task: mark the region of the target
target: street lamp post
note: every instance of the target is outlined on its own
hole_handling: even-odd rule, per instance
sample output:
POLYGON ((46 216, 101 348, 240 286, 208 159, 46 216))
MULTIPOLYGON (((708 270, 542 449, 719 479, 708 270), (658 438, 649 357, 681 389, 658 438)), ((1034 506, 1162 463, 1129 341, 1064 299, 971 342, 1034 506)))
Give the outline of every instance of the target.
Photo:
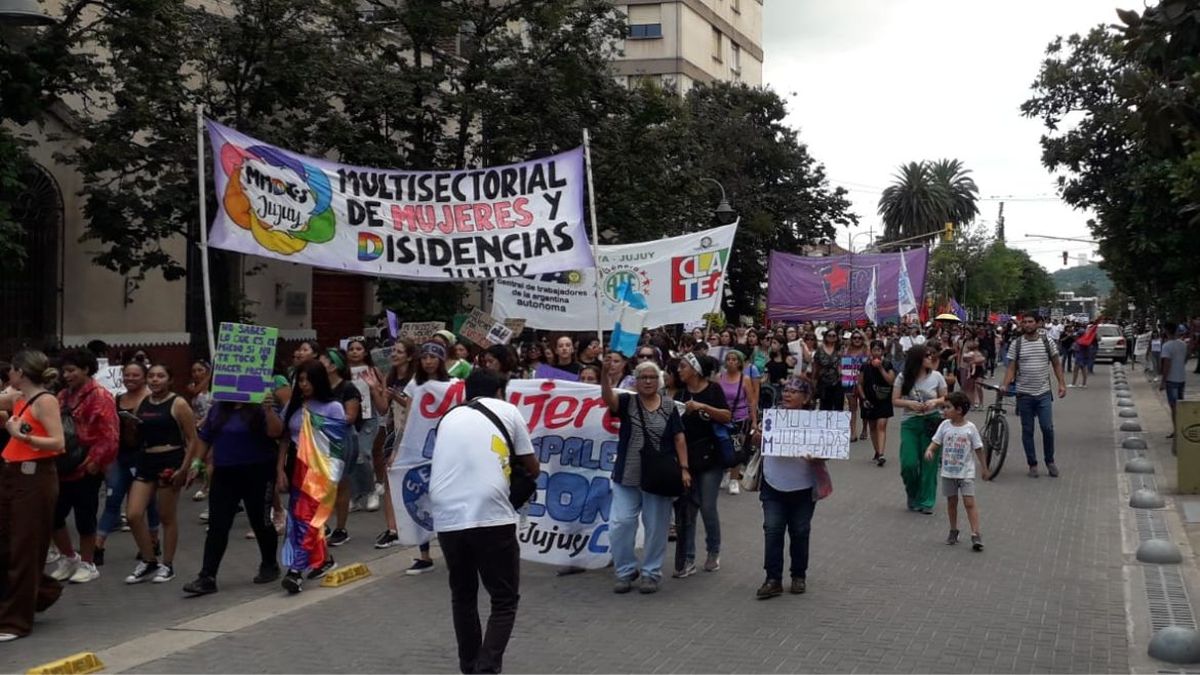
POLYGON ((721 195, 720 202, 713 212, 717 220, 721 225, 727 225, 733 223, 737 218, 737 214, 728 201, 725 190, 722 184, 716 180, 711 178, 703 177, 699 181, 712 183, 720 189, 721 195))

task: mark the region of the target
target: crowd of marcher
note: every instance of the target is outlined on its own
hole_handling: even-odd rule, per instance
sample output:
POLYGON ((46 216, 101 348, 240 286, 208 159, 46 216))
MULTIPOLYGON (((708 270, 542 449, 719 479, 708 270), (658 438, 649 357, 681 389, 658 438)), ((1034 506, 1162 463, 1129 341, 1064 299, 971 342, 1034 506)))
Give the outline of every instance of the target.
MULTIPOLYGON (((479 348, 443 329, 422 343, 388 339, 389 366, 381 371, 371 360, 377 341, 354 336, 335 347, 302 340, 283 355, 273 387, 261 404, 212 401, 212 368, 206 360, 193 361, 185 382, 143 350, 122 358, 124 391, 115 397, 95 380, 99 359, 111 356, 102 343, 53 355, 27 349, 0 365, 7 377, 0 401, 4 466, 0 470, 0 539, 6 554, 0 610, 0 641, 29 634, 36 613, 54 603, 66 583, 94 583, 106 565, 106 544, 119 532, 132 531, 138 556, 124 583, 168 583, 176 577, 178 540, 195 532, 180 524, 176 506, 186 490, 207 503, 203 558, 182 590, 189 595, 213 594, 237 513, 244 511, 261 556, 253 583, 280 582, 292 594, 337 567, 332 554, 310 568, 279 557, 285 517, 296 502, 295 465, 305 411, 351 426, 328 542, 334 549, 351 539, 351 512, 380 512, 375 547, 386 548, 399 544, 387 470, 402 435, 415 388, 431 380, 465 379, 468 396, 484 403, 458 414, 481 416, 477 424, 456 424, 438 437, 438 446, 471 447, 471 452, 435 452, 430 491, 440 541, 449 571, 463 671, 498 667, 516 611, 519 509, 506 496, 517 475, 538 474, 527 432, 516 409, 501 399, 508 379, 552 375, 594 384, 620 430, 612 476, 611 543, 616 593, 655 593, 667 572, 676 580, 721 570, 722 538, 718 494, 755 489, 763 509, 765 579, 756 596, 764 600, 784 593, 784 547, 790 551, 789 592, 807 591, 809 541, 816 503, 833 492, 825 460, 763 456, 745 476, 761 436, 761 412, 768 408, 849 411, 852 442, 871 443, 873 464, 886 466, 889 430, 900 435, 899 466, 910 511, 932 514, 940 483, 950 515, 949 545, 958 542, 957 501, 964 501, 973 548, 983 549, 974 478, 987 478, 978 430, 965 417, 983 404, 981 383, 999 370, 1015 389, 1030 477, 1038 476, 1033 421, 1043 432, 1044 469, 1057 477, 1050 407, 1054 375, 1060 398, 1095 366, 1102 321, 1078 324, 1027 316, 1000 324, 951 322, 881 326, 833 323, 647 331, 632 356, 605 349, 597 335, 541 335, 527 330, 517 344, 479 348), (646 484, 662 467, 650 467, 649 448, 673 462, 683 496, 666 498, 646 484), (483 634, 475 607, 476 577, 481 577, 501 618, 483 634), (500 458, 471 434, 501 428, 511 455, 500 458), (720 452, 724 428, 738 451, 732 467, 720 452), (640 522, 645 535, 640 560, 634 547, 640 522), (676 544, 670 568, 664 570, 670 541, 676 544), (888 422, 901 416, 898 433, 888 422)), ((1129 358, 1146 357, 1173 401, 1183 397, 1182 368, 1200 340, 1200 318, 1188 326, 1122 327, 1129 358), (1145 336, 1145 353, 1133 352, 1145 336)), ((406 572, 420 575, 435 567, 426 544, 406 572)))

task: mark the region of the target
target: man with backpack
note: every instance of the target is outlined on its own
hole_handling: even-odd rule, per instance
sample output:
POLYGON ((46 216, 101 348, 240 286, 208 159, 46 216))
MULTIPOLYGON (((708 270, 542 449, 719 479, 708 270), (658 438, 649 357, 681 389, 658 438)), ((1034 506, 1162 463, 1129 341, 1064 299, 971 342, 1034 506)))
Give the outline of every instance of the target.
POLYGON ((463 673, 497 673, 502 671, 502 659, 514 625, 519 601, 519 568, 520 546, 517 538, 518 506, 530 497, 528 493, 518 496, 516 488, 523 483, 527 489, 540 470, 525 421, 517 407, 502 399, 506 380, 492 371, 476 368, 465 381, 467 403, 449 410, 439 422, 430 471, 429 493, 434 527, 447 565, 460 668, 463 673), (481 629, 477 598, 480 580, 490 596, 492 607, 485 634, 481 629))
POLYGON ((1028 476, 1033 479, 1039 476, 1035 448, 1033 423, 1036 417, 1042 433, 1044 460, 1048 474, 1053 477, 1060 475, 1054 460, 1054 432, 1052 414, 1051 371, 1057 379, 1059 399, 1065 397, 1067 388, 1058 352, 1047 336, 1039 334, 1037 318, 1031 314, 1023 317, 1021 325, 1022 336, 1013 340, 1008 352, 1009 364, 1001 389, 1008 389, 1012 383, 1016 383, 1016 408, 1022 423, 1022 441, 1029 469, 1028 476))

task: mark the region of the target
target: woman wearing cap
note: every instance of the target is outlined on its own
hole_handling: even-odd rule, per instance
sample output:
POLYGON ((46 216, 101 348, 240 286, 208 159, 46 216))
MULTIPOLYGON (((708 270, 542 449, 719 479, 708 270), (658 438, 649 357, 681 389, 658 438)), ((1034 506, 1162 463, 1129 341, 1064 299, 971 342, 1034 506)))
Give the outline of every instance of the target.
MULTIPOLYGON (((823 332, 821 344, 812 353, 812 378, 815 384, 819 410, 836 411, 844 410, 844 391, 841 380, 841 352, 838 334, 835 329, 830 328, 823 332)), ((850 431, 853 435, 853 426, 850 431)))
MULTIPOLYGON (((446 369, 446 350, 437 341, 431 341, 423 344, 420 350, 420 357, 414 375, 405 387, 401 403, 406 407, 410 405, 417 393, 417 388, 429 381, 438 381, 445 382, 451 379, 446 369)), ((428 542, 419 546, 419 556, 405 573, 409 575, 417 575, 432 571, 434 566, 430 553, 430 546, 428 542)))
MULTIPOLYGON (((759 599, 768 599, 782 594, 783 557, 785 533, 790 539, 790 593, 801 594, 806 592, 811 524, 816 502, 832 494, 832 484, 824 459, 763 456, 762 461, 762 476, 760 496, 764 520, 764 569, 767 577, 755 595, 759 599)), ((809 384, 798 378, 790 378, 783 386, 783 409, 796 410, 809 408, 809 384)))
MULTIPOLYGON (((724 361, 724 371, 717 377, 717 381, 723 392, 731 410, 735 434, 741 436, 744 443, 749 443, 751 434, 757 433, 758 391, 752 379, 744 373, 745 363, 743 353, 736 349, 732 348, 727 351, 724 361)), ((732 496, 740 493, 739 482, 741 475, 740 469, 736 466, 729 469, 728 491, 732 496)))
POLYGON ((685 353, 679 362, 678 371, 682 387, 677 394, 676 402, 684 405, 683 423, 688 452, 688 465, 692 480, 692 488, 675 502, 675 519, 678 533, 673 578, 684 578, 695 574, 696 516, 698 510, 703 518, 706 534, 707 557, 704 567, 705 571, 714 572, 720 569, 719 559, 721 542, 717 500, 724 468, 713 430, 713 423, 728 424, 733 418, 721 386, 708 379, 717 368, 717 362, 710 357, 685 353))
POLYGON ((885 457, 887 420, 894 415, 892 400, 892 389, 896 375, 890 361, 885 358, 885 346, 882 341, 876 340, 871 343, 871 358, 863 365, 857 387, 857 396, 861 402, 863 419, 868 424, 874 452, 873 460, 880 468, 887 462, 885 457))
POLYGON ((901 426, 901 443, 900 450, 901 476, 905 486, 909 510, 932 514, 936 499, 936 492, 940 462, 940 454, 925 460, 925 452, 941 419, 940 408, 948 392, 945 380, 938 370, 939 353, 928 345, 916 345, 908 351, 903 372, 894 381, 892 396, 893 406, 904 410, 901 426))

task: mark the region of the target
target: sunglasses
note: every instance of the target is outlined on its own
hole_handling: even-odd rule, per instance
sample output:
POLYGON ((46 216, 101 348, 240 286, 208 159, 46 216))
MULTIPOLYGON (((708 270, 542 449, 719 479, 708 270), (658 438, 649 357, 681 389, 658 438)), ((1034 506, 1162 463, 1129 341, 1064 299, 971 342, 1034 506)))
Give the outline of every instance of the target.
POLYGON ((638 359, 653 359, 654 355, 652 354, 640 353, 636 355, 638 359))

